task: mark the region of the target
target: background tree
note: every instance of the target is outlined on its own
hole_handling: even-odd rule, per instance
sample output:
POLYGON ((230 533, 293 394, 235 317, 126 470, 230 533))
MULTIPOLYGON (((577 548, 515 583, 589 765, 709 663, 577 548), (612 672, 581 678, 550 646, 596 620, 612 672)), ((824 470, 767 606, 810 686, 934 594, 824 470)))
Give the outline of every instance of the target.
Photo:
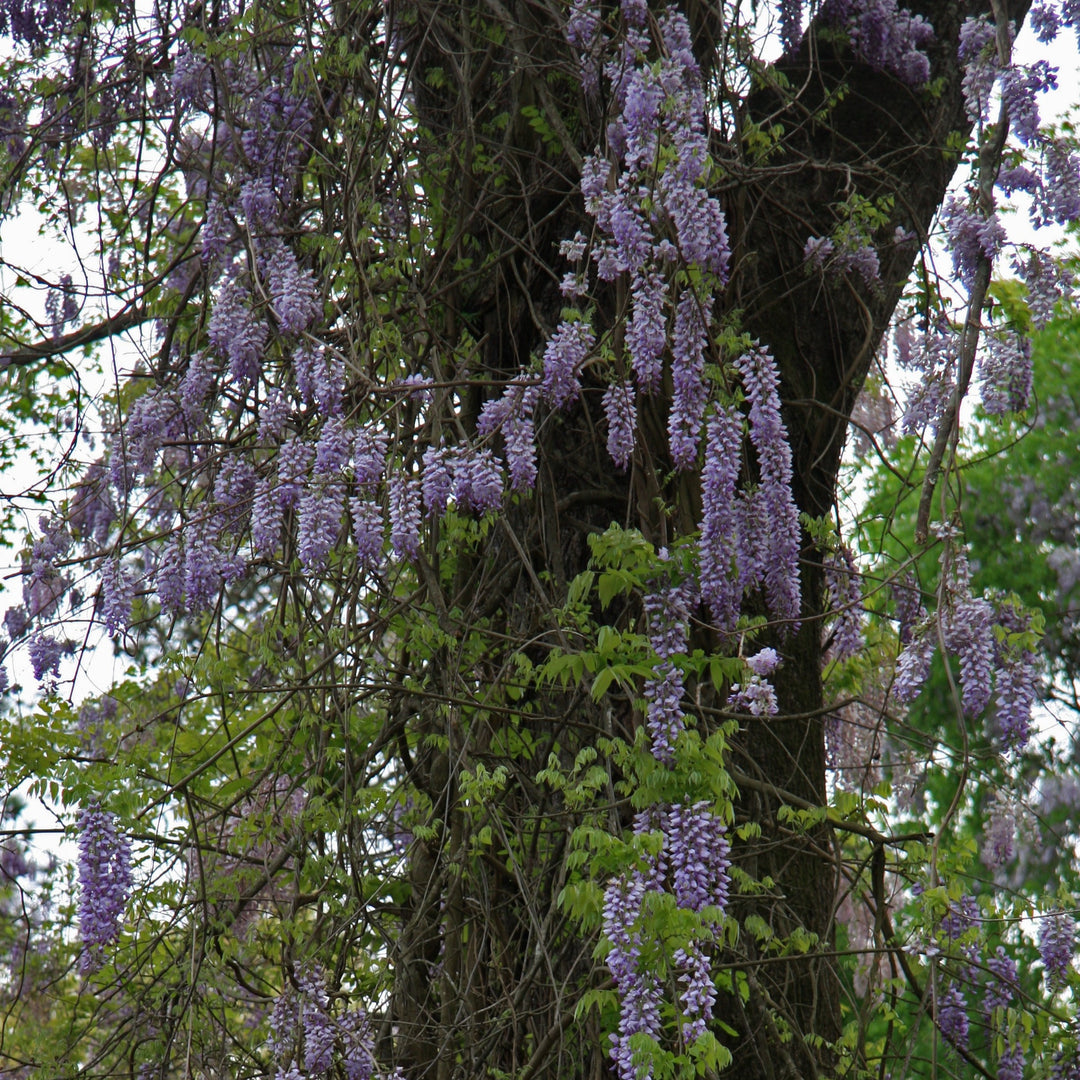
MULTIPOLYGON (((1011 31, 1028 7, 832 3, 767 13, 726 5, 481 3, 92 6, 2 7, 14 45, 1 108, 9 211, 33 198, 81 253, 80 275, 16 279, 14 291, 47 290, 46 304, 3 309, 14 446, 25 444, 25 420, 69 417, 73 437, 37 493, 49 505, 22 552, 23 599, 4 619, 46 689, 31 725, 13 711, 3 729, 8 782, 63 807, 80 843, 77 894, 40 920, 52 964, 11 1000, 1 1053, 11 1068, 35 1073, 468 1076, 667 1075, 812 1076, 944 1066, 1017 1076, 1025 1058, 1076 1068, 1065 1010, 1073 930, 1064 893, 1037 925, 1046 986, 1017 981, 1028 895, 963 894, 971 853, 934 823, 956 807, 898 808, 887 786, 828 782, 826 732, 877 731, 915 691, 936 642, 955 658, 957 711, 924 736, 949 735, 957 800, 965 797, 971 725, 984 716, 1002 754, 1028 739, 1039 633, 1023 604, 973 593, 959 518, 931 533, 932 510, 956 469, 960 406, 976 373, 995 412, 1025 407, 1030 376, 1024 349, 983 324, 993 261, 1004 245, 992 189, 1029 190, 1041 219, 1066 222, 1080 211, 1074 143, 1039 127, 1035 98, 1052 74, 1011 62, 1011 31), (914 538, 941 558, 932 619, 903 582, 866 600, 835 526, 838 478, 848 421, 900 302, 918 343, 898 358, 923 374, 906 423, 927 435, 914 538), (64 699, 71 660, 102 634, 131 667, 79 710, 64 699), (935 231, 947 234, 966 303, 950 310, 924 255, 935 231), (91 405, 82 394, 102 345, 138 328, 135 358, 114 364, 91 405), (971 185, 938 215, 959 163, 971 163, 971 185), (834 931, 840 904, 853 913, 843 942, 834 931), (885 680, 902 643, 897 692, 885 680)), ((1054 262, 1028 249, 1017 253, 1032 320, 1041 324, 1071 283, 1054 262)), ((1040 7, 1035 21, 1046 36, 1076 13, 1040 7)))

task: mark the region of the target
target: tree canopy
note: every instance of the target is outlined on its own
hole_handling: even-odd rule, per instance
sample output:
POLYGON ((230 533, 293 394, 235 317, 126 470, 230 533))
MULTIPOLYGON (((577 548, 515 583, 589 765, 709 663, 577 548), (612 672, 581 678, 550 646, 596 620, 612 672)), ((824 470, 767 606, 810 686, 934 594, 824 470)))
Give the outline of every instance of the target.
POLYGON ((1076 325, 1066 321, 1075 278, 1067 261, 1007 236, 997 201, 1025 194, 1036 226, 1080 220, 1080 153, 1072 128, 1044 126, 1037 105, 1056 72, 1011 51, 1026 19, 1043 41, 1080 31, 1076 3, 826 0, 822 4, 549 0, 0 1, 0 208, 6 225, 32 214, 71 254, 44 270, 35 251, 3 250, 0 361, 6 408, 0 463, 30 476, 2 506, 22 589, 4 615, 0 880, 0 1070, 21 1077, 544 1078, 1039 1076, 1080 1076, 1075 1010, 1076 622, 1076 325))

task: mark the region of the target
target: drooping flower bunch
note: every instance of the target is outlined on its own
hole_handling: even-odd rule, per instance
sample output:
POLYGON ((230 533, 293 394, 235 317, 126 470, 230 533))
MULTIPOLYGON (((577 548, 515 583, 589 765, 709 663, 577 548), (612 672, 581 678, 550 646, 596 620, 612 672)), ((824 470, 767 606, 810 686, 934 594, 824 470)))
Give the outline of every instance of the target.
POLYGON ((1060 987, 1064 982, 1076 949, 1076 929, 1075 920, 1064 912, 1056 912, 1042 918, 1040 926, 1038 943, 1040 955, 1044 965, 1047 982, 1051 990, 1060 987))
POLYGON ((925 618, 898 658, 893 695, 901 704, 913 700, 928 675, 938 638, 938 625, 946 649, 959 663, 961 701, 964 713, 974 718, 984 713, 996 691, 995 710, 988 719, 989 733, 999 739, 1005 748, 1018 751, 1025 747, 1039 684, 1039 667, 1030 615, 1010 601, 995 604, 972 593, 967 557, 954 546, 954 540, 946 536, 942 562, 946 580, 946 603, 935 619, 925 618))
POLYGON ((862 647, 862 635, 860 618, 861 596, 859 573, 851 550, 844 544, 839 544, 836 550, 827 553, 824 561, 825 579, 829 609, 837 614, 827 644, 827 655, 833 660, 842 660, 857 654, 862 647))
POLYGON ((95 802, 81 810, 77 823, 79 856, 78 861, 79 896, 78 909, 80 937, 82 944, 79 967, 84 974, 94 974, 105 961, 105 950, 119 939, 121 921, 131 885, 131 846, 129 837, 118 832, 114 815, 95 802))
POLYGON ((659 832, 662 838, 660 851, 643 859, 628 875, 613 879, 606 887, 602 929, 611 946, 607 961, 620 998, 620 1020, 617 1034, 613 1034, 610 1054, 620 1080, 636 1080, 643 1062, 631 1046, 631 1038, 642 1033, 659 1042, 664 1030, 662 1011, 665 1004, 658 964, 665 962, 657 954, 656 944, 645 939, 644 920, 650 906, 650 894, 671 893, 678 908, 702 914, 700 927, 686 948, 677 948, 668 960, 682 987, 676 1012, 678 1033, 688 1046, 705 1031, 716 997, 707 950, 718 931, 729 893, 729 846, 724 825, 706 802, 689 805, 674 805, 641 812, 635 817, 634 832, 637 836, 659 832))
POLYGON ((822 6, 820 16, 826 24, 846 32, 855 55, 864 63, 893 75, 913 89, 926 85, 930 74, 930 62, 925 50, 934 40, 934 29, 922 16, 916 15, 893 0, 828 0, 822 6))
POLYGON ((297 977, 297 993, 287 989, 276 999, 270 1015, 268 1045, 275 1062, 275 1078, 282 1080, 292 1077, 329 1075, 338 1062, 347 1080, 402 1080, 403 1074, 398 1068, 388 1072, 377 1064, 374 1049, 375 1038, 368 1016, 362 1008, 353 1008, 336 1015, 327 992, 325 974, 316 964, 297 977))

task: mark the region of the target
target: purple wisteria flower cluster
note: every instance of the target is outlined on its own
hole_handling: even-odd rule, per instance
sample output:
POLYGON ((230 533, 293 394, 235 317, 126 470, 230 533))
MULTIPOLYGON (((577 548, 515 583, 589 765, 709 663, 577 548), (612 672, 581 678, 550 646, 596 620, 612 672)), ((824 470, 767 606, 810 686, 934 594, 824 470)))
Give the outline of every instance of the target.
POLYGON ((930 64, 926 50, 934 41, 934 28, 920 16, 897 4, 895 0, 828 0, 822 5, 820 17, 826 24, 846 32, 856 57, 873 68, 888 72, 911 88, 923 87, 930 78, 930 64))
POLYGON ((749 440, 757 459, 759 481, 736 490, 741 463, 742 417, 735 407, 718 403, 708 422, 702 480, 702 521, 699 547, 702 597, 716 625, 729 632, 735 628, 743 595, 761 588, 775 617, 797 625, 800 610, 799 519, 791 488, 792 464, 786 428, 781 416, 776 365, 771 356, 758 345, 735 361, 750 405, 748 421, 749 440))
MULTIPOLYGON (((706 187, 711 168, 705 123, 706 109, 700 70, 691 50, 689 23, 675 8, 667 8, 657 21, 658 41, 649 41, 645 4, 622 4, 625 38, 604 68, 614 103, 614 118, 608 128, 608 153, 590 156, 584 163, 581 184, 587 210, 596 220, 599 238, 590 255, 600 281, 628 277, 630 302, 627 314, 626 353, 633 378, 615 381, 605 399, 611 455, 624 468, 634 448, 638 394, 659 391, 664 358, 669 346, 673 391, 668 426, 670 456, 679 470, 695 466, 710 392, 704 369, 715 290, 725 282, 730 255, 723 212, 706 187), (681 265, 702 270, 695 284, 675 285, 676 271, 681 265), (654 47, 659 59, 649 60, 654 47)), ((579 372, 593 343, 578 315, 559 326, 545 353, 543 382, 547 398, 557 407, 577 397, 579 372)), ((579 49, 602 31, 597 6, 577 3, 566 32, 579 49)), ((564 289, 568 295, 581 294, 587 266, 581 266, 564 289)), ((579 262, 583 250, 566 251, 579 262)))
POLYGON ((647 705, 647 723, 653 756, 668 766, 674 761, 675 740, 686 725, 681 705, 684 686, 682 673, 672 658, 687 651, 690 611, 697 599, 692 590, 692 579, 687 578, 674 587, 658 587, 645 595, 644 604, 648 625, 650 645, 656 656, 653 675, 645 682, 644 695, 647 705))
POLYGON ((612 946, 607 959, 620 999, 619 1031, 612 1035, 611 1057, 620 1080, 638 1080, 645 1062, 631 1047, 631 1038, 643 1034, 658 1042, 663 1036, 665 1001, 658 974, 657 942, 650 940, 645 928, 651 895, 670 894, 679 908, 702 915, 692 940, 672 952, 669 962, 681 987, 676 1013, 679 1035, 688 1045, 705 1032, 716 998, 707 949, 720 930, 720 921, 727 905, 730 885, 730 850, 725 827, 706 802, 689 805, 673 805, 640 812, 635 819, 634 834, 660 833, 662 840, 658 853, 645 857, 629 875, 613 879, 606 887, 602 930, 612 946))
POLYGON ((1073 917, 1063 912, 1055 912, 1043 918, 1040 923, 1038 943, 1039 952, 1045 969, 1046 980, 1051 990, 1058 988, 1065 982, 1076 948, 1076 925, 1073 917))
POLYGON ((10 37, 17 44, 22 44, 37 49, 53 46, 63 34, 71 18, 72 0, 3 0, 0 4, 0 34, 10 37))
POLYGON ((948 538, 942 558, 948 601, 934 620, 924 619, 899 656, 892 694, 902 704, 913 700, 928 676, 939 633, 947 651, 958 660, 963 713, 974 718, 985 713, 993 697, 994 709, 988 717, 989 733, 998 739, 1006 750, 1021 751, 1029 738, 1031 715, 1039 687, 1039 659, 1034 647, 1031 616, 1009 602, 993 603, 972 593, 969 569, 965 557, 948 538))
MULTIPOLYGON (((987 15, 967 18, 960 30, 958 51, 964 70, 962 87, 968 115, 978 126, 989 157, 980 157, 980 174, 970 182, 967 194, 948 198, 940 217, 958 283, 971 295, 979 278, 983 288, 1008 243, 1005 226, 996 211, 986 170, 991 159, 996 163, 996 186, 1010 197, 1019 191, 1031 197, 1033 224, 1067 224, 1080 216, 1080 156, 1074 136, 1047 130, 1041 122, 1038 97, 1055 88, 1057 71, 1043 60, 1019 65, 1012 56, 1013 25, 1004 36, 987 15), (992 119, 991 112, 999 100, 1001 115, 992 119)), ((907 432, 936 428, 955 395, 960 359, 960 330, 940 314, 932 325, 925 325, 919 341, 906 326, 898 332, 896 345, 899 362, 923 376, 910 394, 904 426, 907 432)), ((978 374, 985 410, 993 416, 1025 409, 1030 399, 1032 374, 1031 347, 1011 331, 999 327, 982 330, 978 356, 978 374)), ((1018 244, 1013 268, 1027 287, 1034 326, 1044 326, 1059 301, 1073 296, 1076 279, 1046 254, 1018 244)), ((1056 10, 1045 5, 1033 20, 1047 38, 1052 38, 1063 19, 1056 10)), ((1064 22, 1073 26, 1076 14, 1065 4, 1064 22)))
MULTIPOLYGON (((634 1036, 645 1035, 658 1042, 665 1032, 665 1012, 674 1012, 677 1035, 688 1046, 706 1032, 716 998, 710 963, 710 946, 717 940, 730 891, 730 847, 724 823, 709 802, 659 804, 636 814, 633 834, 659 836, 659 848, 641 857, 631 871, 610 881, 605 892, 603 931, 612 946, 607 961, 620 997, 619 1031, 612 1036, 611 1056, 620 1080, 636 1080, 647 1063, 634 1036), (676 907, 701 916, 691 936, 663 957, 646 930, 649 916, 662 895, 673 897, 676 907), (680 989, 678 1003, 666 1000, 659 973, 666 967, 675 972, 680 989)), ((690 615, 698 600, 692 577, 678 576, 675 584, 668 583, 669 557, 661 551, 661 572, 644 602, 650 646, 656 657, 653 674, 644 684, 651 752, 658 762, 670 768, 676 763, 676 739, 686 725, 682 705, 684 686, 678 658, 687 651, 690 615)), ((764 718, 777 712, 775 692, 767 680, 781 662, 774 648, 764 648, 746 659, 747 679, 732 688, 728 707, 764 718)))
POLYGON ((117 831, 114 815, 96 803, 91 803, 81 811, 78 820, 78 874, 79 888, 78 917, 82 950, 79 961, 80 971, 87 975, 95 973, 104 963, 106 949, 119 939, 120 926, 132 881, 130 839, 117 831))
POLYGON ((335 1016, 326 986, 325 973, 316 965, 297 976, 297 992, 286 989, 275 1001, 269 1021, 268 1046, 276 1063, 275 1080, 330 1075, 338 1062, 347 1080, 403 1080, 403 1074, 397 1069, 386 1071, 375 1058, 375 1035, 366 1012, 361 1008, 353 1008, 335 1016))
POLYGON ((843 660, 858 654, 862 647, 860 575, 850 548, 841 543, 837 548, 826 555, 824 562, 824 573, 829 609, 835 616, 831 632, 826 641, 828 657, 833 660, 843 660))
POLYGON ((804 255, 808 266, 814 270, 840 274, 852 271, 858 274, 868 287, 880 282, 880 262, 876 249, 869 243, 837 244, 832 238, 812 236, 805 242, 804 255))

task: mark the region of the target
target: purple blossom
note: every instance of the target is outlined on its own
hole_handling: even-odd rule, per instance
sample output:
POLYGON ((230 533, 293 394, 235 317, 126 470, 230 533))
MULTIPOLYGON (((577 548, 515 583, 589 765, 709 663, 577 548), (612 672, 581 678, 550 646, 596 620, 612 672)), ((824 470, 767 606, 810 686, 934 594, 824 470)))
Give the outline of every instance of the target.
POLYGON ((969 291, 974 287, 977 269, 984 260, 992 265, 1006 239, 1005 231, 995 213, 983 216, 967 207, 955 197, 950 197, 943 212, 942 219, 945 226, 952 254, 954 268, 960 280, 969 291))
POLYGON ((190 356, 187 369, 180 383, 179 394, 180 404, 185 418, 190 425, 197 426, 202 423, 205 415, 204 406, 214 380, 215 371, 208 354, 205 350, 201 350, 190 356))
POLYGON ((211 70, 204 58, 195 54, 186 43, 181 43, 174 61, 170 86, 173 99, 179 106, 200 105, 207 100, 212 91, 211 70))
POLYGON ((332 416, 324 422, 315 451, 314 471, 320 474, 329 475, 342 473, 348 463, 352 449, 351 441, 340 416, 332 416))
POLYGON ((675 951, 672 958, 679 973, 678 981, 683 987, 679 995, 684 1016, 682 1036, 686 1043, 691 1044, 707 1031, 707 1020, 711 1018, 716 999, 716 989, 713 982, 710 961, 701 946, 693 943, 688 951, 680 949, 675 951))
POLYGON ((1010 1042, 1002 1052, 998 1060, 998 1067, 997 1076, 998 1080, 1023 1080, 1025 1057, 1021 1044, 1010 1042))
POLYGON ((397 385, 407 390, 407 399, 411 402, 422 405, 430 404, 433 399, 432 380, 419 373, 413 373, 400 380, 397 385))
POLYGON ((663 276, 654 270, 646 269, 634 275, 631 287, 632 309, 626 332, 626 343, 635 377, 639 386, 646 392, 654 393, 660 386, 663 353, 666 345, 666 323, 664 308, 667 289, 663 276))
POLYGON ((1059 260, 1054 259, 1050 254, 1029 247, 1025 252, 1025 257, 1018 256, 1012 265, 1028 289, 1027 302, 1034 328, 1041 329, 1054 317, 1055 309, 1062 299, 1071 298, 1076 282, 1076 275, 1059 260))
POLYGON ((922 18, 897 5, 896 0, 829 0, 823 6, 821 14, 827 24, 845 27, 850 37, 853 50, 858 57, 872 67, 889 72, 911 87, 918 87, 927 83, 930 72, 929 61, 924 51, 934 40, 933 28, 922 18))
POLYGON ((926 619, 927 613, 921 602, 921 596, 918 586, 908 575, 903 578, 892 582, 890 588, 895 602, 895 616, 898 622, 898 634, 901 644, 906 645, 913 641, 915 625, 926 619))
POLYGON ((343 386, 343 370, 341 360, 334 351, 324 347, 316 347, 307 342, 302 342, 293 353, 293 369, 297 387, 304 401, 310 403, 314 401, 324 415, 338 415, 341 409, 343 386))
POLYGON ((212 531, 204 527, 191 529, 187 540, 184 561, 184 589, 188 612, 197 613, 206 609, 215 601, 220 591, 223 579, 223 559, 212 531))
POLYGON ((272 556, 277 550, 280 540, 283 518, 282 507, 271 478, 263 478, 257 482, 251 516, 251 534, 253 547, 257 555, 272 556))
POLYGON ((793 54, 797 49, 802 37, 802 7, 801 0, 781 0, 779 24, 781 45, 785 54, 793 54))
POLYGON ((130 625, 134 592, 134 586, 127 572, 117 559, 108 559, 104 564, 101 571, 101 600, 100 615, 110 636, 126 631, 130 625))
POLYGON ((981 917, 978 902, 974 896, 965 894, 948 907, 946 914, 941 918, 941 927, 950 941, 958 941, 979 925, 981 917))
POLYGON ((359 489, 366 491, 372 491, 383 478, 386 471, 389 441, 387 433, 383 431, 374 432, 368 427, 357 430, 354 441, 354 456, 353 463, 355 480, 359 489))
POLYGON ((996 32, 994 26, 985 15, 966 18, 960 29, 958 55, 965 67, 962 85, 968 116, 977 123, 986 119, 989 112, 991 93, 999 72, 999 60, 996 47, 996 32))
POLYGON ((769 647, 761 649, 758 653, 746 658, 745 662, 753 674, 759 676, 768 676, 778 667, 781 661, 775 649, 769 647))
POLYGON ((1016 824, 1016 810, 1000 792, 996 792, 992 798, 986 811, 980 855, 981 860, 988 869, 996 870, 1012 860, 1015 854, 1016 824))
POLYGON ((961 990, 952 984, 944 993, 939 1003, 937 1017, 937 1024, 943 1036, 956 1048, 966 1050, 968 1046, 969 1032, 969 1024, 966 1000, 961 990))
POLYGON ((315 454, 311 447, 295 437, 290 437, 279 449, 277 458, 279 482, 277 490, 279 504, 284 509, 296 508, 307 485, 307 477, 315 454))
POLYGON ((423 456, 423 471, 421 481, 422 500, 425 511, 431 516, 438 517, 444 514, 452 491, 453 481, 450 465, 450 456, 446 448, 442 447, 429 446, 423 456))
POLYGON ((375 1040, 366 1014, 363 1009, 354 1009, 346 1013, 339 1025, 343 1040, 342 1063, 347 1080, 372 1080, 375 1074, 376 1064, 374 1054, 374 1046, 375 1040))
POLYGON ((301 1019, 304 1036, 304 1067, 308 1074, 326 1072, 331 1066, 335 1040, 335 1026, 329 1014, 329 1000, 324 986, 321 972, 317 969, 299 976, 298 985, 301 996, 301 1019))
POLYGON ((349 504, 353 536, 357 546, 357 554, 361 564, 371 567, 377 566, 380 561, 383 549, 385 530, 382 506, 373 499, 352 497, 349 504))
POLYGON ((683 291, 676 308, 672 347, 672 376, 674 388, 668 426, 670 452, 675 466, 680 469, 690 468, 696 463, 699 438, 709 391, 704 378, 705 352, 707 341, 707 330, 700 299, 692 289, 683 291))
POLYGON ((1032 345, 1030 339, 1011 332, 1000 332, 984 335, 979 360, 979 376, 982 382, 981 395, 983 406, 991 416, 1023 411, 1029 403, 1033 380, 1032 345))
POLYGON ((491 451, 486 449, 472 452, 464 452, 456 458, 454 465, 453 495, 460 508, 480 515, 501 508, 503 492, 503 483, 500 469, 491 451))
POLYGON ((269 1020, 268 1046, 278 1060, 287 1060, 291 1055, 300 1017, 298 1003, 294 995, 286 989, 275 1001, 269 1020))
POLYGON ((266 229, 274 225, 278 214, 278 204, 270 180, 264 176, 253 176, 244 181, 240 190, 239 200, 249 233, 264 233, 266 229))
POLYGON ((61 657, 70 650, 58 639, 49 634, 38 633, 29 639, 28 650, 34 677, 39 683, 48 678, 54 679, 59 677, 59 665, 61 657))
POLYGON ((534 413, 539 401, 539 390, 533 386, 515 388, 514 400, 515 405, 504 427, 504 437, 511 488, 516 491, 529 491, 535 485, 537 474, 534 413))
MULTIPOLYGON (((650 645, 660 659, 665 660, 687 651, 690 611, 696 599, 693 594, 693 586, 688 578, 673 586, 668 585, 661 579, 654 588, 644 595, 643 604, 648 623, 650 645)), ((667 553, 662 550, 660 554, 663 562, 668 563, 667 553)))
MULTIPOLYGON (((651 68, 635 65, 626 72, 622 84, 623 97, 621 118, 626 147, 624 159, 631 168, 650 163, 655 159, 661 106, 665 97, 664 89, 657 80, 651 68)), ((617 243, 631 259, 635 258, 637 243, 624 244, 620 239, 618 226, 613 220, 612 231, 617 243)), ((630 207, 635 200, 629 199, 619 201, 620 209, 636 217, 630 207)), ((632 268, 636 262, 629 262, 632 268)))
POLYGON ((823 270, 826 264, 831 258, 835 251, 835 244, 831 238, 812 236, 807 239, 804 246, 803 255, 809 266, 816 270, 823 270))
POLYGON ((632 1035, 643 1034, 657 1040, 661 1033, 660 1009, 661 995, 655 976, 641 961, 641 937, 638 925, 646 887, 643 874, 636 873, 628 879, 614 879, 606 888, 603 916, 603 932, 613 946, 606 959, 620 995, 620 1019, 618 1033, 611 1036, 612 1044, 610 1054, 620 1080, 638 1080, 638 1070, 629 1041, 632 1035))
POLYGON ((1028 23, 1035 32, 1039 40, 1045 44, 1052 42, 1056 37, 1061 25, 1060 17, 1057 10, 1048 3, 1037 3, 1031 7, 1028 19, 1028 23))
POLYGON ((22 638, 29 626, 28 612, 24 606, 17 605, 7 608, 3 621, 5 629, 10 639, 14 642, 22 638))
POLYGON ((399 559, 415 560, 419 554, 421 513, 419 485, 413 478, 396 475, 389 480, 389 506, 390 540, 392 550, 399 559))
POLYGON ((673 805, 668 811, 664 820, 665 848, 668 854, 672 877, 673 892, 680 907, 699 912, 707 906, 726 909, 729 895, 730 847, 722 820, 712 813, 707 803, 700 802, 691 806, 673 805))
POLYGON ((572 321, 564 320, 549 341, 544 353, 542 385, 546 399, 556 408, 565 408, 576 400, 580 391, 579 370, 595 343, 595 336, 591 326, 583 320, 572 321))
POLYGON ((893 686, 893 697, 902 704, 906 704, 913 701, 928 677, 934 650, 934 638, 927 628, 923 628, 909 642, 899 656, 896 667, 896 676, 893 686))
POLYGON ((697 153, 693 153, 687 144, 681 148, 683 154, 692 164, 684 164, 681 170, 669 171, 662 176, 660 184, 664 207, 675 226, 679 250, 685 262, 714 272, 723 282, 727 277, 730 250, 724 216, 717 199, 708 196, 705 190, 695 185, 703 168, 706 151, 703 138, 697 153))
POLYGON ((67 522, 72 531, 85 541, 91 539, 101 545, 106 544, 112 525, 117 520, 117 510, 109 487, 107 474, 101 463, 93 463, 76 486, 69 503, 67 522))
POLYGON ((618 382, 608 386, 602 399, 608 425, 607 448, 616 465, 621 469, 625 469, 629 464, 635 445, 636 419, 636 404, 633 390, 630 385, 624 382, 618 382))
POLYGON ((1031 712, 1037 698, 1039 683, 1039 657, 1035 650, 1024 646, 1008 648, 999 659, 996 675, 996 728, 1005 747, 1012 750, 1021 751, 1026 745, 1030 734, 1031 712))
POLYGON ((559 247, 559 254, 571 262, 579 262, 584 256, 587 248, 588 240, 579 229, 571 240, 561 240, 559 247))
POLYGON ((739 615, 740 595, 735 574, 737 522, 736 511, 736 484, 741 461, 742 418, 735 406, 718 406, 708 422, 704 465, 702 471, 702 517, 699 547, 701 594, 715 623, 724 631, 733 631, 739 615))
POLYGON ((344 503, 344 485, 327 476, 317 476, 305 491, 300 501, 298 531, 298 553, 302 566, 309 571, 318 571, 325 566, 327 557, 336 545, 341 527, 341 515, 344 503))
POLYGON ((240 283, 238 276, 234 274, 223 285, 214 304, 207 331, 209 341, 221 357, 229 362, 231 378, 240 385, 253 382, 259 374, 268 331, 265 322, 252 311, 248 292, 240 283))
POLYGON ((131 884, 130 859, 130 840, 117 832, 113 813, 103 810, 98 803, 91 803, 80 812, 77 825, 79 831, 78 850, 79 903, 78 908, 80 935, 83 948, 79 962, 80 972, 88 975, 98 970, 105 961, 105 948, 115 943, 119 937, 121 920, 131 884))
POLYGON ((1080 160, 1071 145, 1062 139, 1048 139, 1044 144, 1044 183, 1040 196, 1036 201, 1035 225, 1053 221, 1064 226, 1080 218, 1080 160))
POLYGON ((1064 983, 1072 959, 1075 946, 1075 923, 1072 917, 1062 912, 1055 912, 1043 918, 1040 926, 1038 948, 1044 966, 1047 983, 1050 989, 1054 990, 1064 983))
POLYGON ((778 618, 794 621, 798 618, 800 606, 800 577, 799 562, 800 530, 798 512, 791 489, 792 473, 791 453, 786 429, 780 413, 779 378, 774 359, 762 348, 756 347, 736 360, 750 402, 749 427, 750 440, 756 450, 761 478, 760 492, 761 508, 767 522, 767 561, 764 567, 765 594, 771 609, 778 618))
POLYGON ((208 200, 201 235, 201 255, 204 265, 224 257, 231 236, 230 224, 225 206, 221 203, 216 194, 212 194, 208 200))
POLYGON ((770 543, 770 526, 766 504, 760 488, 754 488, 749 491, 738 491, 735 508, 737 530, 736 539, 736 567, 739 593, 748 592, 760 585, 764 578, 770 543))
POLYGON ((1040 124, 1040 118, 1035 95, 1056 88, 1057 69, 1051 67, 1044 61, 1038 61, 1031 65, 1010 67, 1001 73, 1001 93, 1008 112, 1010 128, 1022 145, 1029 145, 1038 138, 1040 124))
POLYGON ((746 682, 732 684, 727 706, 731 712, 743 712, 758 717, 776 716, 779 708, 774 687, 768 681, 758 674, 752 674, 746 682))
POLYGON ((221 510, 234 512, 226 516, 230 528, 237 529, 241 527, 246 517, 253 496, 257 478, 254 467, 248 457, 236 453, 224 458, 214 482, 214 501, 221 510))
POLYGON ((1003 946, 998 945, 995 954, 986 960, 986 966, 989 972, 983 1003, 984 1012, 989 1016, 996 1010, 1005 1010, 1011 1005, 1018 987, 1018 978, 1016 964, 1008 955, 1003 946))
POLYGON ((643 693, 647 702, 646 723, 650 738, 652 755, 663 763, 670 765, 674 760, 674 746, 678 736, 685 727, 685 719, 681 706, 684 687, 682 672, 669 661, 664 661, 657 667, 653 676, 646 680, 643 693))
POLYGON ((280 240, 275 240, 270 247, 270 253, 265 259, 264 271, 270 294, 272 308, 282 330, 287 333, 299 333, 309 327, 319 312, 317 288, 310 269, 301 270, 293 251, 280 240))
POLYGON ((174 535, 165 542, 158 560, 154 575, 154 583, 162 609, 173 614, 180 614, 184 609, 184 558, 179 539, 174 535))
POLYGON ((594 215, 598 213, 604 193, 607 189, 608 182, 612 169, 611 162, 598 155, 590 155, 585 158, 582 167, 580 185, 587 212, 594 215))
POLYGON ((259 411, 258 430, 258 440, 266 445, 278 442, 284 433, 289 417, 289 405, 282 391, 275 388, 269 392, 259 411))
POLYGON ((993 634, 994 610, 987 601, 977 598, 967 598, 955 603, 942 620, 945 645, 959 658, 963 709, 970 716, 980 715, 990 701, 995 651, 995 643, 993 634))
POLYGON ((828 553, 824 561, 824 578, 829 597, 829 606, 835 617, 829 652, 832 659, 842 660, 858 654, 862 647, 862 631, 860 619, 861 601, 860 576, 850 549, 845 544, 840 544, 837 551, 828 553))

